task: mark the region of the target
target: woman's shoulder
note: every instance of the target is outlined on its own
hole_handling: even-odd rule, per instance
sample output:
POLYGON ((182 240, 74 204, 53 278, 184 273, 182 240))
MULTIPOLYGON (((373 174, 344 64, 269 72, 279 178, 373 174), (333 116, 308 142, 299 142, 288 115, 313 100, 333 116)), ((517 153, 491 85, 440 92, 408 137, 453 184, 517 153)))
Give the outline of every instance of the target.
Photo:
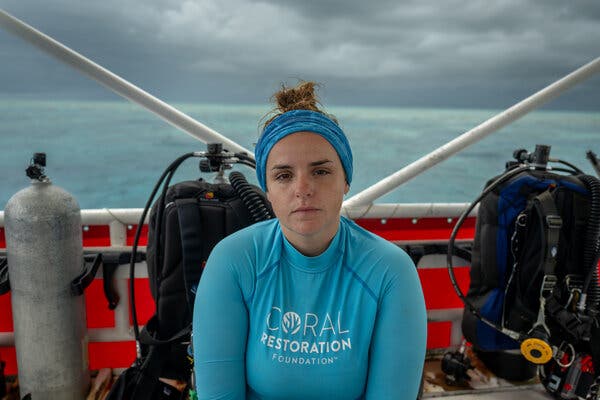
POLYGON ((380 256, 403 257, 408 256, 404 250, 395 244, 365 229, 352 220, 342 217, 342 221, 348 233, 347 237, 352 242, 351 245, 355 248, 359 248, 370 252, 375 251, 380 256))
POLYGON ((265 267, 270 264, 277 256, 276 250, 277 236, 280 230, 276 220, 270 220, 257 223, 232 233, 222 240, 214 247, 209 256, 204 274, 219 270, 221 275, 225 273, 234 278, 242 290, 246 299, 252 296, 255 281, 265 267))
POLYGON ((369 268, 372 266, 384 266, 386 270, 394 270, 401 272, 408 267, 415 268, 414 263, 410 257, 402 248, 395 244, 363 228, 350 219, 343 218, 343 222, 347 231, 348 249, 354 260, 360 260, 359 264, 369 268))
POLYGON ((268 243, 267 239, 277 234, 278 229, 278 224, 276 219, 269 219, 269 220, 258 222, 232 233, 220 241, 215 248, 215 249, 223 247, 229 249, 241 250, 248 246, 253 247, 257 244, 261 244, 268 243))
POLYGON ((244 267, 261 265, 274 255, 281 232, 277 219, 270 219, 270 220, 259 222, 244 228, 233 233, 223 239, 215 246, 210 255, 209 262, 218 260, 220 264, 224 263, 233 266, 240 266, 244 267))

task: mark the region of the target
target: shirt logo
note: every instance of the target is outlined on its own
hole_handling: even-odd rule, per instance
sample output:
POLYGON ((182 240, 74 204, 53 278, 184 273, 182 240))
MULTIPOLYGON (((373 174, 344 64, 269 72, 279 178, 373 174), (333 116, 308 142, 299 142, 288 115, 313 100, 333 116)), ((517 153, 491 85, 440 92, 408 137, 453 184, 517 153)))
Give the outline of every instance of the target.
POLYGON ((297 313, 289 311, 291 312, 287 312, 283 315, 282 322, 282 330, 286 333, 292 334, 292 335, 296 333, 300 330, 301 326, 301 318, 297 313))
POLYGON ((343 325, 341 311, 334 313, 319 313, 308 312, 300 314, 294 311, 285 311, 278 307, 273 306, 266 315, 264 329, 260 339, 261 344, 267 348, 272 355, 271 359, 280 363, 293 364, 331 364, 337 360, 339 354, 352 349, 350 330, 343 325))

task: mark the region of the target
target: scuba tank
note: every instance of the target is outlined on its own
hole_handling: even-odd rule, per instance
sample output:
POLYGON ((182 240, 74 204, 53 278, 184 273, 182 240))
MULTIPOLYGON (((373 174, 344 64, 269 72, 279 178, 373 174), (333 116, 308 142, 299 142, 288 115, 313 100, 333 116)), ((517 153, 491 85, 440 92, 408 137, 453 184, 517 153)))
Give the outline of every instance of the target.
POLYGON ((45 164, 45 153, 36 153, 26 173, 32 179, 31 186, 16 193, 8 202, 5 209, 5 231, 18 371, 21 396, 31 395, 33 400, 50 399, 81 400, 85 397, 90 381, 87 352, 88 345, 84 298, 72 293, 71 282, 82 270, 83 255, 80 208, 77 202, 69 193, 53 185, 43 172, 45 164))

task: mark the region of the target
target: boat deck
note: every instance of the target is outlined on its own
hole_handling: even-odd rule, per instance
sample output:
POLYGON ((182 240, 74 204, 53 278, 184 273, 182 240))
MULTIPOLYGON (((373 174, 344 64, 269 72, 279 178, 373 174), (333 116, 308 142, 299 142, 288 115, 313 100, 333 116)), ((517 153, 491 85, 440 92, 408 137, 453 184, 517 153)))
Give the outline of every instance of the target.
POLYGON ((515 399, 526 400, 546 400, 554 398, 547 393, 543 387, 539 386, 533 386, 535 387, 519 388, 502 391, 487 392, 468 393, 458 394, 424 395, 423 398, 442 397, 448 396, 454 400, 473 400, 477 399, 490 400, 511 400, 515 399))
POLYGON ((494 375, 481 363, 473 353, 467 350, 467 354, 474 368, 468 371, 469 380, 460 386, 449 385, 446 380, 446 376, 441 367, 442 354, 428 357, 425 366, 422 398, 450 398, 454 400, 483 399, 493 400, 512 399, 516 398, 525 400, 546 399, 553 399, 552 395, 548 393, 539 381, 537 377, 527 381, 520 382, 508 381, 494 375))

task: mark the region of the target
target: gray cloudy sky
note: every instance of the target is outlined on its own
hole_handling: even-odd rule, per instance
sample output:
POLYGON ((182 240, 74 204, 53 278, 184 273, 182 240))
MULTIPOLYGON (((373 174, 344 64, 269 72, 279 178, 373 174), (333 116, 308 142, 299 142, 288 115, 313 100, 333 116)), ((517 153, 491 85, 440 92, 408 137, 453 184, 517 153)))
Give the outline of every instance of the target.
MULTIPOLYGON (((321 94, 326 103, 338 105, 373 105, 504 108, 509 106, 600 55, 600 1, 530 0, 480 1, 434 0, 262 0, 112 0, 92 1, 70 0, 0 0, 0 7, 163 100, 235 103, 264 103, 282 81, 295 82, 296 78, 319 81, 324 85, 321 94)), ((89 99, 114 98, 111 93, 0 28, 0 95, 89 99)), ((596 76, 550 104, 550 108, 600 110, 600 76, 596 76)))

